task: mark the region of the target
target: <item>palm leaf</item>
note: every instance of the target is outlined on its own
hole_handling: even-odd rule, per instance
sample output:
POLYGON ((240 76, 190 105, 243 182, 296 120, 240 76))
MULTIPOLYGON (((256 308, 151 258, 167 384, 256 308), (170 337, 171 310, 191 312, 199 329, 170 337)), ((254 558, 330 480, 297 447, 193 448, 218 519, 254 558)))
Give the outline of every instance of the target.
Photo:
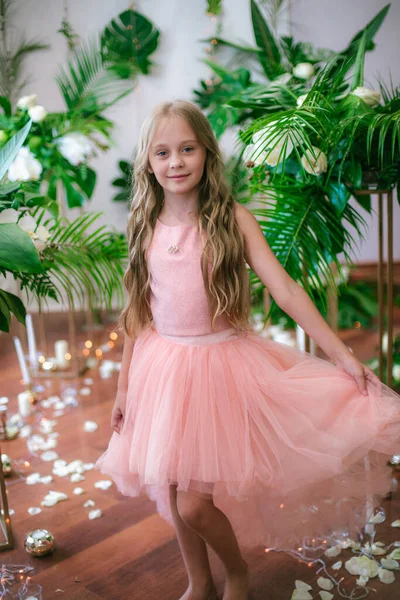
POLYGON ((56 81, 68 108, 75 111, 100 112, 131 92, 133 88, 131 81, 122 80, 103 64, 99 41, 94 38, 75 50, 68 62, 66 68, 60 67, 59 72, 56 76, 56 81))
POLYGON ((251 12, 254 35, 258 47, 262 49, 265 55, 259 55, 259 58, 267 77, 271 79, 283 71, 281 64, 281 55, 278 45, 265 20, 262 15, 260 10, 254 0, 251 0, 251 12))

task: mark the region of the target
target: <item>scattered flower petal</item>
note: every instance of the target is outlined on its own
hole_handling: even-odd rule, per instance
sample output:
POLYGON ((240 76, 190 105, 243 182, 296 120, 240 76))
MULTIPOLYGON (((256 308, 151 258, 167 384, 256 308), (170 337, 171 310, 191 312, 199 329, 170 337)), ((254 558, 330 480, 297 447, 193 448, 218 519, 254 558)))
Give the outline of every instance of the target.
POLYGON ((334 598, 333 594, 327 591, 321 591, 320 590, 319 595, 321 599, 322 600, 332 600, 332 598, 334 598))
POLYGON ((38 507, 29 507, 28 509, 28 513, 31 515, 35 515, 41 513, 42 511, 42 509, 38 507))
POLYGON ((99 509, 95 509, 91 511, 90 510, 89 515, 88 514, 90 520, 96 519, 102 516, 102 511, 99 509))
POLYGON ((94 486, 97 488, 104 490, 105 490, 109 489, 112 485, 112 481, 110 480, 102 480, 95 482, 94 486))
POLYGON ((393 583, 395 580, 395 576, 393 572, 389 570, 382 568, 380 568, 378 573, 378 577, 381 582, 387 584, 393 583))
POLYGON ((343 565, 342 561, 337 561, 339 562, 334 563, 331 568, 334 570, 339 570, 342 566, 343 565))
POLYGON ((337 545, 338 546, 332 546, 334 547, 328 549, 325 551, 325 555, 328 557, 335 557, 339 555, 340 554, 342 550, 341 546, 337 545))
POLYGON ((47 462, 56 460, 59 456, 56 452, 52 451, 48 451, 41 454, 41 458, 42 460, 47 462))
POLYGON ((92 507, 95 506, 95 502, 92 500, 90 499, 86 501, 83 506, 84 506, 84 508, 92 507))
POLYGON ((73 493, 76 495, 80 495, 86 492, 85 491, 82 487, 76 487, 75 489, 74 487, 73 493))
POLYGON ((96 422, 92 421, 86 421, 84 424, 83 428, 85 432, 93 432, 97 430, 98 428, 98 426, 96 422))
POLYGON ((84 387, 80 389, 79 392, 81 395, 86 396, 91 394, 91 388, 87 387, 84 387))
POLYGON ((363 587, 368 583, 369 579, 369 577, 362 575, 356 580, 356 582, 357 584, 363 587))
POLYGON ((324 590, 330 590, 333 588, 333 584, 331 580, 327 578, 319 577, 317 581, 318 586, 324 590))

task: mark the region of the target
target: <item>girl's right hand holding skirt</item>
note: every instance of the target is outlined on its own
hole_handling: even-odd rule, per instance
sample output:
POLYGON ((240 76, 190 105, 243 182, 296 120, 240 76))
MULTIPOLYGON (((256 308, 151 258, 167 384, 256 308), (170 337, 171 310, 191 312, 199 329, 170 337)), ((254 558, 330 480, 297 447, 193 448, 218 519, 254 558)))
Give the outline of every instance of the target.
POLYGON ((116 433, 120 434, 123 426, 126 404, 126 392, 118 392, 116 398, 112 411, 111 418, 111 427, 116 433))

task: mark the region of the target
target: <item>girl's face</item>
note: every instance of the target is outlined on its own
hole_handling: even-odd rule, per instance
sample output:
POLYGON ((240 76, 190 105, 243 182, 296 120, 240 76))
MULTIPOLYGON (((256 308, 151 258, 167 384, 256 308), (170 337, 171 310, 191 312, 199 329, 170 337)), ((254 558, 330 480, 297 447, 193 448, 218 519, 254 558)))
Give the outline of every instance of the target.
POLYGON ((206 148, 197 141, 196 134, 184 118, 176 116, 169 116, 162 119, 153 137, 149 151, 149 171, 154 174, 158 182, 164 190, 165 194, 171 194, 175 195, 186 194, 194 190, 202 178, 206 157, 206 148))

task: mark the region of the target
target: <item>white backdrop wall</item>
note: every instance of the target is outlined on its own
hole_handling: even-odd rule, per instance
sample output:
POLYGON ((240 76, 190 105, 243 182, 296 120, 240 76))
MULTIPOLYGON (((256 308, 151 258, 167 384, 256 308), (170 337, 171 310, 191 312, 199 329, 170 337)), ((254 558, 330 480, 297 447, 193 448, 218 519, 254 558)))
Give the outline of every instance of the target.
MULTIPOLYGON (((133 6, 154 22, 161 32, 158 50, 150 57, 155 63, 150 76, 140 76, 135 91, 106 112, 116 124, 114 135, 115 146, 91 162, 98 175, 97 186, 88 210, 103 211, 101 222, 114 226, 118 231, 125 231, 127 216, 126 206, 110 201, 116 190, 110 183, 119 173, 117 162, 120 158, 130 160, 142 121, 156 103, 173 98, 193 99, 192 91, 209 73, 208 67, 201 60, 206 57, 203 44, 199 40, 212 34, 214 27, 205 12, 206 0, 141 0, 133 6)), ((51 49, 30 56, 26 62, 26 71, 31 80, 23 94, 38 93, 38 102, 51 111, 62 110, 65 105, 54 80, 59 66, 64 63, 68 53, 65 38, 57 32, 63 16, 64 0, 18 0, 13 3, 12 24, 17 33, 29 38, 35 37, 51 45, 51 49)), ((287 5, 280 22, 280 33, 291 33, 296 40, 309 41, 315 45, 339 50, 345 46, 354 34, 387 3, 383 0, 302 0, 292 0, 287 5)), ((394 0, 388 16, 376 37, 376 50, 368 55, 365 68, 366 85, 377 88, 376 78, 379 73, 388 83, 390 72, 395 85, 400 82, 398 25, 400 21, 400 0, 394 0)), ((69 20, 77 33, 83 38, 96 34, 113 18, 131 5, 125 0, 67 0, 69 20)), ((251 22, 249 0, 223 0, 224 12, 222 37, 254 44, 251 22)), ((377 216, 363 213, 368 223, 367 239, 353 254, 354 259, 360 262, 377 260, 377 216)), ((224 151, 229 154, 232 147, 232 136, 227 135, 221 140, 224 151)), ((396 232, 400 230, 400 210, 396 200, 394 210, 396 232)), ((395 240, 395 258, 400 259, 400 235, 395 240)))

